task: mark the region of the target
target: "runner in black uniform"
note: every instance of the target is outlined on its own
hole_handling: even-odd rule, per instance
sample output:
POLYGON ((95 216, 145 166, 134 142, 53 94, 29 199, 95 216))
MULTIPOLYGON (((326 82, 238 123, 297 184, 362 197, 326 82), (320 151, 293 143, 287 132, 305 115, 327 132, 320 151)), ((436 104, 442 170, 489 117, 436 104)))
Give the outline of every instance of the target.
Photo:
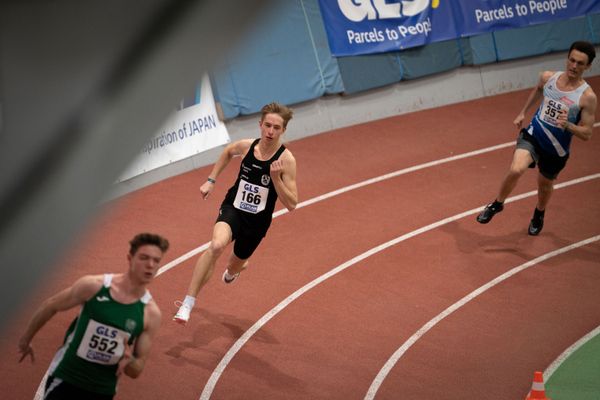
POLYGON ((212 191, 217 177, 228 164, 232 157, 239 155, 243 156, 238 176, 234 184, 227 193, 221 205, 209 248, 202 255, 197 262, 187 294, 173 320, 183 324, 188 321, 197 295, 202 287, 211 278, 216 261, 228 244, 234 241, 234 247, 222 278, 225 283, 232 283, 248 265, 248 260, 256 249, 269 228, 277 199, 291 212, 296 206, 298 197, 296 183, 296 162, 292 154, 281 142, 281 135, 285 132, 288 122, 292 117, 292 110, 274 102, 263 107, 259 124, 261 135, 260 139, 245 139, 229 144, 225 149, 216 163, 207 180, 200 189, 205 200, 212 191))
POLYGON ((278 159, 285 150, 285 146, 281 145, 273 157, 266 161, 258 160, 254 155, 254 148, 260 142, 257 138, 252 144, 248 152, 242 161, 238 177, 234 185, 229 189, 219 211, 219 216, 216 220, 227 223, 232 231, 232 238, 234 242, 234 254, 241 259, 248 259, 252 254, 266 233, 270 225, 277 198, 277 193, 270 177, 270 167, 272 162, 278 159))

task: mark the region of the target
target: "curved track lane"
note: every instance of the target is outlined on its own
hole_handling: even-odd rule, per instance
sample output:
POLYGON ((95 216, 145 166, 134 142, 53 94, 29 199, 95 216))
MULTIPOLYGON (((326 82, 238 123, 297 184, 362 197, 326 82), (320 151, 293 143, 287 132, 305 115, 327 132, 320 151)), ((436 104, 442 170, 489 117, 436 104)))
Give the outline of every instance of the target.
MULTIPOLYGON (((600 187, 597 179, 556 190, 541 237, 531 238, 525 232, 536 198, 528 197, 510 204, 487 227, 475 223, 473 215, 451 222, 368 257, 304 294, 255 333, 225 368, 210 398, 363 399, 376 375, 393 353, 425 323, 475 289, 520 264, 598 234, 600 187)), ((166 316, 145 373, 138 381, 124 380, 119 390, 121 399, 197 399, 224 355, 260 318, 301 287, 368 250, 414 230, 482 205, 493 197, 512 155, 511 146, 404 174, 325 199, 277 218, 248 269, 234 285, 225 286, 215 278, 202 292, 191 322, 185 329, 168 321, 175 310, 172 302, 184 294, 196 256, 158 277, 151 290, 166 316)), ((600 300, 591 283, 598 280, 598 244, 591 244, 542 263, 498 285, 439 323, 415 344, 389 372, 375 398, 426 398, 464 399, 484 395, 491 399, 522 398, 531 385, 532 370, 543 369, 565 348, 599 324, 600 317, 592 307, 600 300)), ((512 141, 516 133, 510 123, 528 91, 521 91, 342 129, 289 143, 299 163, 298 183, 302 200, 314 198, 338 189, 407 168, 512 141)), ((119 270, 123 264, 127 240, 141 229, 161 232, 174 243, 165 261, 171 261, 204 243, 209 238, 216 211, 227 187, 219 186, 212 199, 200 202, 197 188, 209 170, 209 166, 136 192, 108 205, 57 271, 32 299, 33 304, 82 274, 119 270)), ((24 382, 12 390, 12 398, 31 398, 72 315, 62 315, 45 328, 34 344, 39 361, 32 366, 2 363, 0 382, 24 382)), ((600 172, 597 162, 600 142, 596 136, 589 142, 574 141, 573 157, 558 182, 565 182, 600 172)), ((5 354, 16 354, 16 342, 26 317, 1 339, 5 354)), ((535 173, 529 172, 513 193, 518 195, 535 189, 535 173)), ((232 182, 235 168, 233 164, 219 181, 232 182)))

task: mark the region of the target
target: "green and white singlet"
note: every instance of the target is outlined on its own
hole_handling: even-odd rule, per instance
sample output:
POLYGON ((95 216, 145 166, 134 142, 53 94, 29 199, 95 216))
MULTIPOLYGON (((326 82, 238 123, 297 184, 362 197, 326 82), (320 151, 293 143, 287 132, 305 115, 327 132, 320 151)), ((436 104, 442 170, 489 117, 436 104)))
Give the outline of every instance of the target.
POLYGON ((50 366, 48 374, 61 379, 68 383, 93 392, 110 395, 116 394, 117 379, 116 374, 118 363, 123 356, 125 339, 131 345, 138 336, 143 332, 144 324, 144 309, 152 297, 148 291, 136 302, 129 304, 123 304, 114 300, 110 293, 110 287, 113 275, 108 273, 104 278, 103 286, 94 296, 83 305, 79 315, 71 324, 66 333, 63 345, 56 354, 50 366))

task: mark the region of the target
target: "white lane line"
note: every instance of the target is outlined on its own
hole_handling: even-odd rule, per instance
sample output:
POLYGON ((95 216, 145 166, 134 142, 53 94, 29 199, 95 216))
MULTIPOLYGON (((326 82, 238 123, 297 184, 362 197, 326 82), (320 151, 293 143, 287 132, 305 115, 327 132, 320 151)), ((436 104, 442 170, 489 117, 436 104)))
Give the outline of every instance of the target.
MULTIPOLYGON (((458 160, 483 154, 513 146, 516 144, 515 140, 497 145, 437 160, 425 163, 399 170, 338 189, 299 203, 296 208, 301 208, 362 187, 389 179, 405 174, 427 168, 458 160)), ((199 247, 190 251, 160 268, 157 275, 159 275, 203 251, 207 248, 209 243, 205 243, 199 247)), ((273 213, 273 219, 288 213, 288 209, 283 209, 273 213)), ((593 128, 600 126, 600 122, 593 124, 593 128)))
MULTIPOLYGON (((325 194, 305 201, 298 204, 296 208, 301 208, 327 199, 352 190, 411 172, 453 161, 478 155, 512 146, 515 144, 515 140, 497 145, 445 158, 396 171, 392 173, 369 179, 325 194)), ((208 248, 209 241, 162 266, 157 273, 157 277, 164 273, 200 253, 208 248)), ((43 387, 46 377, 44 376, 35 396, 34 400, 40 400, 43 395, 43 387)), ((276 218, 287 213, 287 209, 283 209, 273 213, 273 218, 276 218)), ((594 128, 600 126, 600 122, 593 124, 594 128)))
MULTIPOLYGON (((516 141, 512 141, 481 149, 425 163, 399 170, 335 190, 299 203, 296 208, 296 210, 333 197, 362 187, 389 179, 405 174, 423 169, 466 158, 475 156, 513 146, 516 141)), ((161 267, 158 271, 157 276, 162 274, 173 268, 179 264, 207 249, 209 243, 205 243, 199 247, 194 249, 161 267)), ((288 213, 286 208, 273 213, 273 219, 288 213)))
POLYGON ((557 357, 547 368, 543 373, 545 381, 547 382, 560 366, 566 360, 582 346, 600 333, 600 325, 585 335, 573 344, 557 357))
POLYGON ((600 240, 600 235, 598 235, 587 239, 553 251, 536 258, 516 267, 501 275, 467 295, 449 307, 425 324, 406 341, 388 360, 384 365, 373 381, 364 399, 367 400, 372 400, 383 382, 391 370, 403 355, 423 336, 436 325, 445 318, 481 294, 514 275, 522 271, 551 258, 594 242, 600 240))
MULTIPOLYGON (((325 194, 308 200, 302 203, 297 208, 307 206, 347 192, 353 190, 372 184, 376 183, 402 175, 423 169, 462 159, 479 155, 508 147, 514 146, 516 142, 512 141, 497 145, 445 158, 436 160, 400 170, 363 181, 325 194)), ((284 209, 274 213, 274 217, 288 213, 287 209, 284 209)))
MULTIPOLYGON (((382 244, 367 251, 336 267, 307 284, 293 293, 281 302, 262 317, 237 340, 228 351, 214 370, 206 384, 200 397, 201 400, 208 400, 212 394, 218 380, 229 363, 250 338, 270 320, 295 300, 314 287, 333 276, 355 264, 375 254, 401 242, 418 235, 455 221, 464 217, 478 213, 482 210, 483 206, 452 216, 423 227, 408 233, 382 244)), ((591 180, 600 178, 600 173, 597 173, 555 185, 555 189, 559 189, 591 180)), ((513 202, 536 195, 538 191, 531 191, 526 193, 508 198, 505 203, 513 202)))
MULTIPOLYGON (((362 187, 396 177, 405 174, 427 168, 462 159, 479 155, 513 146, 515 145, 515 140, 497 145, 433 161, 410 167, 363 181, 358 183, 341 188, 299 203, 296 208, 301 208, 362 187)), ((166 264, 158 270, 157 276, 168 271, 183 262, 207 249, 210 242, 207 242, 172 261, 166 264)), ((283 209, 273 213, 273 219, 288 213, 288 209, 283 209)), ((600 126, 600 122, 593 124, 594 128, 600 126)))
MULTIPOLYGON (((388 179, 412 172, 465 158, 471 157, 512 146, 516 143, 512 141, 473 151, 429 162, 415 166, 403 169, 387 174, 360 182, 316 197, 305 201, 298 204, 296 208, 301 208, 362 187, 388 179)), ((210 242, 207 242, 162 266, 157 273, 157 277, 207 249, 210 242)), ((46 376, 44 376, 35 395, 34 400, 39 400, 43 397, 44 387, 46 376)), ((272 218, 276 218, 287 213, 287 208, 274 213, 272 218)))

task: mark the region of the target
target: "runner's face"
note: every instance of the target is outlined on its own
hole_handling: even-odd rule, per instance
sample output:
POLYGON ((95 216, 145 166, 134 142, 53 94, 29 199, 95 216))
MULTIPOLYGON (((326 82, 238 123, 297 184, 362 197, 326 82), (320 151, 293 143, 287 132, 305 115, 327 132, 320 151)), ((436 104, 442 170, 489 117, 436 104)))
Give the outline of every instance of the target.
POLYGON ((143 283, 150 283, 158 271, 163 254, 159 247, 152 245, 144 245, 139 247, 137 251, 134 255, 128 254, 128 259, 130 263, 130 270, 133 276, 143 283))
POLYGON ((573 49, 570 53, 567 60, 566 69, 568 76, 574 78, 580 78, 583 74, 590 66, 588 63, 588 56, 584 53, 575 49, 573 49))
POLYGON ((259 122, 259 124, 261 131, 261 138, 269 142, 273 141, 277 142, 282 134, 285 132, 285 128, 283 126, 283 118, 278 114, 274 114, 270 113, 265 115, 264 119, 259 122))

